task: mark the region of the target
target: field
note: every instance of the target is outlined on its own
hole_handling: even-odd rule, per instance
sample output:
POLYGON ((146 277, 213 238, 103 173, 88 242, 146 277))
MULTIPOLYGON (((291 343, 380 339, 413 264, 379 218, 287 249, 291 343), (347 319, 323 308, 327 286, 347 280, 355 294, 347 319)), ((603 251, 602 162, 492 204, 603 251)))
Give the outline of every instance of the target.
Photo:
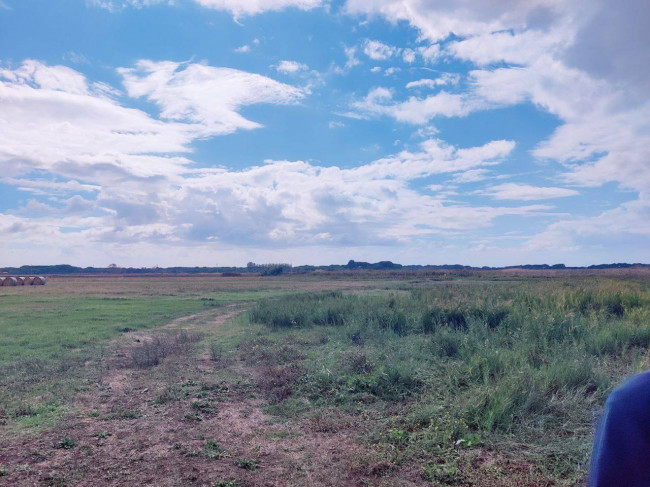
POLYGON ((54 277, 43 287, 0 288, 0 485, 73 486, 120 485, 190 486, 327 485, 336 486, 429 486, 433 485, 512 486, 583 485, 595 424, 608 392, 626 376, 650 368, 650 275, 633 271, 411 273, 369 272, 262 277, 54 277))

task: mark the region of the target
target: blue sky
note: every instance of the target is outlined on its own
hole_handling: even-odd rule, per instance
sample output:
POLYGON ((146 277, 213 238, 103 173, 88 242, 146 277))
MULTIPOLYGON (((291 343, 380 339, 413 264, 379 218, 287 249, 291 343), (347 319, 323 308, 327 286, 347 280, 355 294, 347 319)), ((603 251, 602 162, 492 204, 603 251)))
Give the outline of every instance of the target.
POLYGON ((69 0, 62 2, 2 0, 0 4, 0 266, 46 263, 104 266, 241 265, 249 261, 306 264, 346 263, 349 259, 427 264, 512 265, 523 263, 561 263, 650 262, 650 53, 650 8, 645 1, 521 0, 69 0))

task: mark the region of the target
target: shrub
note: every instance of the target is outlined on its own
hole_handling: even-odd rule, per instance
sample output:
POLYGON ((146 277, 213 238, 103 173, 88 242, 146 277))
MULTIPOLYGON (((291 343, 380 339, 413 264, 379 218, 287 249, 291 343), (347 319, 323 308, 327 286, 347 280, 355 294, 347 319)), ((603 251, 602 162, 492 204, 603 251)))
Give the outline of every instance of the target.
POLYGON ((278 403, 288 398, 293 392, 293 388, 295 383, 304 373, 303 369, 297 364, 282 365, 284 366, 268 367, 262 369, 257 378, 257 385, 269 400, 273 403, 278 403))
POLYGON ((64 449, 70 449, 76 446, 76 442, 73 438, 69 437, 63 437, 55 444, 55 448, 64 449))
POLYGON ((463 343, 463 339, 457 332, 445 330, 439 330, 431 339, 430 346, 435 354, 440 357, 456 357, 459 353, 463 343))
POLYGON ((470 311, 469 315, 483 322, 489 329, 495 329, 506 319, 509 314, 509 310, 505 308, 500 307, 492 309, 474 308, 470 311))
POLYGON ((339 360, 343 370, 346 370, 354 374, 368 374, 373 370, 374 366, 367 358, 366 353, 361 350, 353 350, 342 353, 339 360))
POLYGON ((595 373, 589 361, 583 360, 579 362, 557 362, 543 369, 542 379, 546 390, 552 393, 565 392, 580 389, 584 389, 587 394, 595 391, 599 388, 605 388, 605 383, 604 379, 595 373))
POLYGON ((418 392, 423 383, 412 370, 406 367, 399 367, 391 365, 386 365, 379 372, 374 374, 375 381, 370 386, 370 392, 376 396, 388 400, 402 400, 418 392))
POLYGON ((239 459, 235 462, 236 466, 237 466, 243 469, 253 471, 251 470, 256 470, 256 469, 259 464, 259 460, 253 459, 242 458, 240 459, 239 459))
POLYGON ((464 314, 459 310, 453 309, 430 308, 424 312, 421 319, 422 327, 424 333, 431 333, 441 326, 449 327, 458 330, 467 330, 467 322, 464 314))
POLYGON ((171 335, 155 336, 150 340, 145 341, 131 350, 131 362, 134 367, 145 368, 156 366, 167 356, 176 355, 189 352, 191 344, 201 340, 202 335, 197 333, 190 333, 182 330, 179 334, 171 335))
POLYGON ((512 376, 482 390, 482 392, 476 391, 473 405, 468 406, 467 415, 468 423, 474 427, 486 431, 511 431, 522 423, 522 419, 534 417, 543 412, 548 406, 548 402, 544 396, 544 390, 533 375, 529 373, 525 375, 512 376))
POLYGON ((221 361, 221 360, 223 356, 223 351, 219 343, 212 341, 214 342, 210 342, 209 347, 210 359, 213 361, 221 361))

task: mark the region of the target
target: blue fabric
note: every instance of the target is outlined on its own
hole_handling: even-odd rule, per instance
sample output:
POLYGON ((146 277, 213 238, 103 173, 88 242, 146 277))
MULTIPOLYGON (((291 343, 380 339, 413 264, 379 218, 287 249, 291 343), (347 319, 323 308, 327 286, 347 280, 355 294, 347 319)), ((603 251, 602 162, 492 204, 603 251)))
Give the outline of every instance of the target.
POLYGON ((633 377, 611 393, 606 403, 603 417, 596 434, 592 455, 588 487, 650 487, 650 371, 633 377))

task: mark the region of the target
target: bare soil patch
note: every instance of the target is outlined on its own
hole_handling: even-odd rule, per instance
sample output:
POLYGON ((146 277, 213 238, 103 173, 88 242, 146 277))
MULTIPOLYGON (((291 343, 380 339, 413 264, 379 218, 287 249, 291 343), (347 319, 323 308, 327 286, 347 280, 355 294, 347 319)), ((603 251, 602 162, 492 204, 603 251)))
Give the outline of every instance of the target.
MULTIPOLYGON (((278 422, 262 412, 263 401, 252 378, 260 373, 255 367, 241 363, 230 364, 237 372, 237 379, 225 381, 215 379, 215 371, 223 364, 209 363, 204 354, 196 359, 193 354, 173 355, 156 367, 141 369, 129 367, 130 354, 133 348, 155 337, 152 332, 127 333, 126 342, 106 360, 107 372, 99 383, 77 397, 60 425, 37 436, 27 435, 4 438, 0 451, 0 463, 8 472, 0 478, 0 485, 25 486, 59 486, 136 485, 167 486, 190 485, 251 485, 326 485, 349 486, 364 485, 359 470, 372 463, 371 458, 354 440, 355 430, 319 432, 290 421, 278 422)), ((241 310, 228 307, 225 312, 193 315, 176 320, 163 328, 170 330, 182 328, 193 330, 220 325, 241 310)), ((421 482, 403 485, 426 485, 421 482)))
POLYGON ((417 463, 410 459, 401 459, 398 452, 376 449, 357 440, 371 427, 367 418, 352 416, 335 408, 322 409, 304 419, 282 419, 263 413, 268 401, 279 401, 292 392, 287 389, 300 373, 300 356, 289 344, 280 350, 282 356, 270 360, 244 351, 217 361, 211 359, 205 343, 180 349, 164 357, 158 365, 147 367, 133 366, 133 351, 163 335, 206 332, 222 325, 242 310, 237 306, 228 306, 177 319, 159 329, 124 333, 114 353, 104 359, 105 373, 97 383, 77 396, 59 425, 37 435, 0 432, 0 467, 7 471, 0 478, 0 486, 281 486, 419 486, 442 485, 491 486, 525 486, 552 485, 534 477, 528 465, 513 463, 493 453, 477 450, 461 452, 468 471, 450 483, 437 483, 426 476, 422 464, 434 464, 433 471, 445 473, 446 466, 435 467, 437 459, 424 456, 417 463))

